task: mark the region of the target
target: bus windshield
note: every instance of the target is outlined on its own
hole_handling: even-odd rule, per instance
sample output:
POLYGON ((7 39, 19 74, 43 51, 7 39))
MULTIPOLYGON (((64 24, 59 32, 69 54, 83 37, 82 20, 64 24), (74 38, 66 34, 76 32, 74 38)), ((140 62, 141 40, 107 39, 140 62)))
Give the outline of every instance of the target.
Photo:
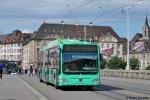
POLYGON ((97 52, 90 51, 78 52, 72 51, 74 52, 63 52, 63 73, 68 74, 92 74, 96 73, 94 74, 98 73, 98 66, 97 61, 98 59, 97 52))

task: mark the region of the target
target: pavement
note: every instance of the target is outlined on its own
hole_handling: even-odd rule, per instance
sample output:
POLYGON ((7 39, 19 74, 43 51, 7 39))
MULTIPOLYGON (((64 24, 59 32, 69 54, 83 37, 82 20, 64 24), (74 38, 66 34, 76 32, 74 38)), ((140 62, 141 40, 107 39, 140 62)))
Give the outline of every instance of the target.
POLYGON ((4 75, 3 79, 0 79, 0 100, 150 100, 150 80, 129 79, 121 78, 105 77, 101 77, 101 83, 100 87, 94 87, 91 92, 91 90, 86 90, 85 88, 69 87, 57 89, 52 85, 48 85, 44 83, 40 83, 39 79, 35 76, 19 75, 4 75))
POLYGON ((24 84, 22 80, 17 77, 17 75, 3 75, 3 77, 4 78, 0 79, 0 100, 40 100, 38 96, 33 93, 34 92, 30 90, 33 90, 31 89, 26 85, 24 84))

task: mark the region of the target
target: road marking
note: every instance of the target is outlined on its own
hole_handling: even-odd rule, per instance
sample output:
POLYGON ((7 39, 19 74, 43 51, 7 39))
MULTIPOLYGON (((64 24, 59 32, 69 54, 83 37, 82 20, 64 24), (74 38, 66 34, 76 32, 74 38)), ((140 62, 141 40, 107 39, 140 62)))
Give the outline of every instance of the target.
POLYGON ((22 82, 25 86, 31 90, 33 94, 37 96, 39 99, 40 100, 49 100, 45 97, 35 89, 33 87, 23 80, 17 77, 16 78, 22 82))

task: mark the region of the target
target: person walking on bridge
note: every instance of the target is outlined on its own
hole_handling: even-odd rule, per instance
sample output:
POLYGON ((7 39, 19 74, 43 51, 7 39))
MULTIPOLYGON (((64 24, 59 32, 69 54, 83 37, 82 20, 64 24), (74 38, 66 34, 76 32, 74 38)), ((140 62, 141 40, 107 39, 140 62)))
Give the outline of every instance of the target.
POLYGON ((0 63, 0 78, 2 79, 3 70, 4 66, 4 64, 0 63))
POLYGON ((33 68, 32 63, 29 68, 29 76, 32 75, 33 77, 33 68))

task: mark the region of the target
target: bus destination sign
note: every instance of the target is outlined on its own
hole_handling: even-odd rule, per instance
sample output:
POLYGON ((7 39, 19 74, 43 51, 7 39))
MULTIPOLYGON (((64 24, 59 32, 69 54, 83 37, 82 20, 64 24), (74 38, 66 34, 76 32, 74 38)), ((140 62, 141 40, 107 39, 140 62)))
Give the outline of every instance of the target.
POLYGON ((96 51, 97 50, 97 46, 95 45, 64 45, 63 51, 96 51))

